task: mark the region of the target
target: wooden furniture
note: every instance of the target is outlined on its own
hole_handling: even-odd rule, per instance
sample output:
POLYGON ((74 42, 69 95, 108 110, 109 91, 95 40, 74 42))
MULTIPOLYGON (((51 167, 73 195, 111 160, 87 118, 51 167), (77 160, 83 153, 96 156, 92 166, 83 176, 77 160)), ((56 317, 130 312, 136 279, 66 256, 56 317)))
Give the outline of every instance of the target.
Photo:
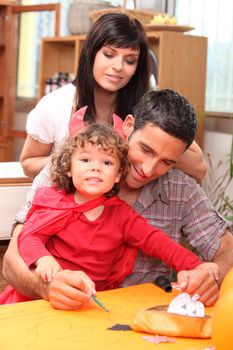
MULTIPOLYGON (((27 350, 25 349, 68 350, 74 350, 78 349, 87 350, 116 350, 125 349, 144 350, 161 349, 171 350, 206 349, 212 348, 214 342, 210 339, 180 338, 176 337, 174 343, 166 342, 168 343, 153 344, 144 339, 145 336, 154 336, 145 333, 130 331, 117 331, 108 329, 117 324, 124 325, 130 325, 136 312, 142 309, 162 305, 168 304, 175 295, 174 293, 166 293, 154 285, 149 283, 130 287, 101 292, 98 293, 98 297, 109 310, 109 312, 105 312, 97 305, 93 303, 75 311, 65 311, 53 309, 47 301, 41 300, 26 302, 10 305, 4 305, 0 306, 0 325, 1 345, 2 349, 27 350)), ((209 307, 206 311, 211 314, 213 309, 209 307)))
POLYGON ((38 5, 22 6, 18 5, 18 1, 4 1, 0 1, 0 75, 1 79, 0 90, 0 161, 8 161, 12 160, 13 154, 13 138, 22 134, 23 131, 11 130, 11 126, 13 118, 15 106, 16 86, 17 52, 18 50, 18 30, 19 14, 24 12, 41 11, 55 11, 55 35, 59 35, 60 13, 60 4, 48 4, 38 5))
POLYGON ((4 161, 12 159, 12 140, 8 136, 8 131, 10 127, 11 122, 14 111, 14 100, 16 88, 16 45, 17 37, 15 29, 16 25, 15 19, 11 15, 11 11, 12 5, 9 5, 9 1, 5 1, 0 3, 0 75, 1 79, 0 90, 0 161, 4 161))
MULTIPOLYGON (((147 34, 150 48, 155 52, 159 63, 157 84, 159 89, 168 88, 172 88, 187 97, 194 106, 199 120, 197 141, 202 147, 204 128, 204 119, 206 78, 207 39, 204 37, 193 36, 173 31, 148 31, 147 34)), ((60 72, 76 73, 81 50, 85 39, 85 35, 79 35, 75 36, 47 38, 42 39, 41 50, 41 55, 39 73, 39 97, 41 98, 45 92, 45 86, 46 80, 52 77, 55 73, 60 72)))
POLYGON ((27 192, 31 184, 31 180, 24 175, 23 171, 19 162, 0 162, 0 220, 0 240, 10 239, 10 233, 14 218, 18 211, 25 202, 27 192))

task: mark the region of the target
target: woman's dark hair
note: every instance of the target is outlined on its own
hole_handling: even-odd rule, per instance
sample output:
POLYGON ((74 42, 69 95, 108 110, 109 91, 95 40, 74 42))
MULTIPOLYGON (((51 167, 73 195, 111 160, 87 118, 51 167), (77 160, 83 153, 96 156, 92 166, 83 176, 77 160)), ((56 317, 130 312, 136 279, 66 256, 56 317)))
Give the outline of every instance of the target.
MULTIPOLYGON (((100 124, 94 123, 86 127, 85 127, 73 137, 66 140, 59 151, 52 156, 51 177, 53 185, 58 189, 63 189, 67 193, 74 193, 76 189, 75 188, 71 177, 68 176, 68 173, 71 169, 72 156, 77 148, 83 148, 86 144, 99 145, 104 151, 111 152, 115 152, 120 162, 120 169, 122 176, 126 175, 128 168, 128 162, 127 158, 128 152, 128 146, 121 137, 112 127, 99 123, 100 124)), ((119 185, 117 182, 106 195, 108 197, 115 195, 119 192, 119 185)))
POLYGON ((96 54, 103 46, 112 45, 119 48, 128 48, 140 50, 138 62, 136 71, 127 85, 118 91, 115 110, 114 112, 120 116, 124 120, 127 114, 132 113, 132 108, 140 98, 149 88, 149 66, 148 45, 145 32, 140 22, 136 19, 120 13, 108 13, 100 17, 92 26, 87 36, 81 53, 76 77, 74 83, 77 89, 78 97, 77 110, 84 106, 88 106, 85 118, 86 121, 94 121, 96 114, 96 110, 94 100, 94 86, 93 67, 96 54))

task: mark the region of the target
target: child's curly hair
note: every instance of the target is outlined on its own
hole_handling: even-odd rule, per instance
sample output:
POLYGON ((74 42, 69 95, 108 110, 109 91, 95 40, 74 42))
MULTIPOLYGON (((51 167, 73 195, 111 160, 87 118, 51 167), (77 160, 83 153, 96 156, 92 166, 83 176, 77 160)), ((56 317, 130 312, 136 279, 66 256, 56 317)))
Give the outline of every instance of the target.
MULTIPOLYGON (((125 176, 127 172, 129 164, 127 159, 128 151, 128 147, 119 134, 110 127, 104 124, 94 123, 84 128, 77 134, 73 137, 66 140, 60 151, 52 156, 51 175, 51 179, 54 186, 58 189, 63 189, 67 193, 74 193, 76 189, 73 184, 72 177, 70 177, 66 174, 71 170, 71 159, 73 154, 77 148, 83 148, 88 143, 95 145, 100 145, 102 149, 109 152, 113 152, 115 151, 120 161, 120 170, 123 176, 125 176)), ((115 195, 119 192, 119 184, 115 184, 112 189, 112 190, 105 194, 108 197, 115 195)))

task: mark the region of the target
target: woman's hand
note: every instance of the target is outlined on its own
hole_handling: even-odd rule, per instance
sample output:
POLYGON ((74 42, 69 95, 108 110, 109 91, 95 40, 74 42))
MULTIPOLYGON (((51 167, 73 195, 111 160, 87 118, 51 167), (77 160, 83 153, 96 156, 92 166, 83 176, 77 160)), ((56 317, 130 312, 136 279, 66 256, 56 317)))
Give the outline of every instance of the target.
POLYGON ((199 182, 203 179, 206 173, 207 169, 207 165, 201 149, 195 141, 193 141, 193 142, 190 146, 183 154, 178 160, 175 166, 175 168, 176 168, 182 171, 195 179, 199 182))

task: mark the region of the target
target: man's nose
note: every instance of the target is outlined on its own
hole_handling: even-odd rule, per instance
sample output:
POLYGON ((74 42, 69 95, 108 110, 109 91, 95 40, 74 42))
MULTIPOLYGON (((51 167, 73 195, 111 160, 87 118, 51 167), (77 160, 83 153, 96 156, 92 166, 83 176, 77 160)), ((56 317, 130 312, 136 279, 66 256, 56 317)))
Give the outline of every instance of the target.
POLYGON ((158 161, 154 160, 153 161, 149 160, 151 161, 144 162, 142 166, 142 169, 144 176, 149 177, 153 176, 155 174, 157 166, 158 166, 158 161))

